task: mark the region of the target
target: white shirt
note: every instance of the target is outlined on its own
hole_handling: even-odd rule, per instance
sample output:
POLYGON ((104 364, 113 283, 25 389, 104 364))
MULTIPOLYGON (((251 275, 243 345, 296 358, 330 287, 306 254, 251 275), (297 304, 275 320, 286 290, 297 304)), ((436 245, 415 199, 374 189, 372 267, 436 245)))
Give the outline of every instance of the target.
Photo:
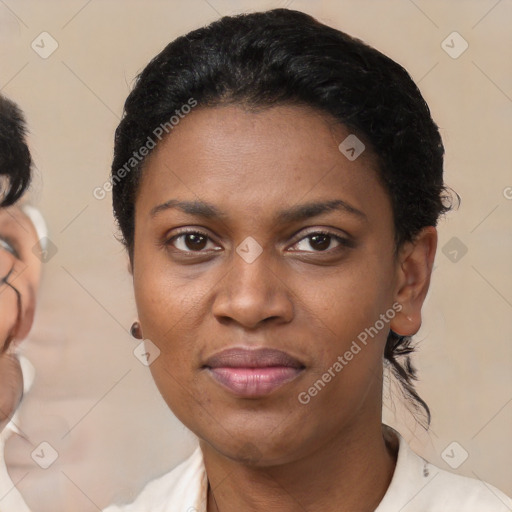
MULTIPOLYGON (((397 431, 393 431, 399 440, 398 458, 391 483, 375 512, 512 512, 512 500, 496 488, 482 481, 453 474, 429 463, 412 451, 406 442, 397 431)), ((148 483, 133 503, 122 506, 110 506, 103 512, 206 512, 206 504, 208 483, 201 450, 198 446, 191 456, 174 469, 161 477, 148 483)))

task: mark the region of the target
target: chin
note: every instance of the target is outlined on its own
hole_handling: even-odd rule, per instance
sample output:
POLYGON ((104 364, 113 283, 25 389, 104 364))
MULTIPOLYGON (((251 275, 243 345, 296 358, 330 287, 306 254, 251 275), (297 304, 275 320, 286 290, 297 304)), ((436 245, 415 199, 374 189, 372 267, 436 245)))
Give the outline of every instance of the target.
POLYGON ((223 456, 232 460, 249 466, 260 467, 265 467, 288 463, 295 459, 300 457, 302 450, 301 446, 306 442, 299 439, 293 439, 288 435, 281 433, 279 436, 273 437, 263 434, 263 429, 258 432, 253 431, 247 432, 240 431, 237 436, 229 435, 225 432, 219 436, 213 436, 210 434, 206 436, 198 435, 202 448, 206 445, 207 449, 214 450, 223 456))

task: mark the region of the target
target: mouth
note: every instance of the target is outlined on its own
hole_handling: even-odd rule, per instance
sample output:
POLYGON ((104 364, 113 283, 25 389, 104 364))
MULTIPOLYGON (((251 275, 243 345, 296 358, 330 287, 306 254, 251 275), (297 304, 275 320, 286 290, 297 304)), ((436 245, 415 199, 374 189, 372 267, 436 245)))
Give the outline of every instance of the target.
POLYGON ((203 367, 215 381, 235 395, 240 397, 255 398, 266 396, 278 388, 295 379, 302 373, 305 367, 302 363, 285 352, 274 349, 264 348, 257 349, 233 348, 221 352, 208 359, 203 367))

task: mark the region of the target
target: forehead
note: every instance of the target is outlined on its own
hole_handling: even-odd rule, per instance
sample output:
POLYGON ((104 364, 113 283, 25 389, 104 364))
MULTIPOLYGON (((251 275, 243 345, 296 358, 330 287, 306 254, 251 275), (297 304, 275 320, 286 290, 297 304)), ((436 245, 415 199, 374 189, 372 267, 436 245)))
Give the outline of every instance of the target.
POLYGON ((198 108, 183 118, 170 134, 155 150, 146 161, 137 201, 137 210, 150 208, 153 204, 166 201, 177 194, 197 199, 209 199, 213 202, 254 211, 268 211, 278 204, 295 203, 306 196, 309 201, 339 192, 351 196, 356 208, 364 206, 366 196, 384 193, 378 178, 376 161, 369 148, 352 162, 337 148, 351 133, 347 128, 320 111, 304 106, 278 106, 254 112, 235 105, 210 108, 198 108))

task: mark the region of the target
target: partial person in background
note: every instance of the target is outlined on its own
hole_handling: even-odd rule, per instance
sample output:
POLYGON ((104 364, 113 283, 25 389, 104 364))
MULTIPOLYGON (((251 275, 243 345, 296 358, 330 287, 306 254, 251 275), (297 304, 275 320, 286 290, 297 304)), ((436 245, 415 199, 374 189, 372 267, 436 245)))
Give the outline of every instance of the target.
POLYGON ((130 260, 139 321, 133 327, 134 336, 145 341, 146 355, 154 380, 172 412, 199 438, 196 451, 173 471, 149 483, 132 505, 108 507, 109 512, 355 511, 360 512, 510 512, 512 500, 490 484, 442 470, 413 452, 399 432, 382 423, 384 368, 392 372, 428 428, 430 409, 416 392, 412 337, 419 331, 436 253, 438 219, 452 207, 443 179, 444 148, 439 131, 419 90, 403 66, 366 44, 299 11, 277 10, 226 17, 173 41, 145 67, 125 104, 124 115, 116 134, 112 176, 114 210, 130 260))
POLYGON ((46 227, 43 217, 37 209, 25 203, 23 196, 31 181, 31 156, 26 141, 26 127, 22 113, 12 101, 0 96, 0 512, 27 512, 28 508, 9 476, 4 462, 3 451, 6 438, 17 427, 13 417, 24 393, 31 383, 33 369, 29 362, 17 353, 18 345, 28 334, 32 325, 36 304, 36 298, 41 272, 41 261, 40 256, 46 236, 46 227))

